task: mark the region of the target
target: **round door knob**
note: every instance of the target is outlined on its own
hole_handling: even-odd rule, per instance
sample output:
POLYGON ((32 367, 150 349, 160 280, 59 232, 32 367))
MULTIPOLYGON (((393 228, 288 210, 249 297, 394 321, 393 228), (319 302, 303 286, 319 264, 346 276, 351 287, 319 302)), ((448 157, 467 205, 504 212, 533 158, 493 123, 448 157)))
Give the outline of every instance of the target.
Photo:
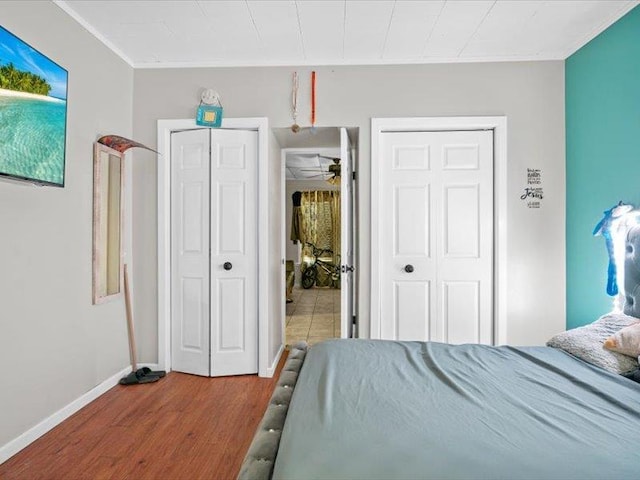
POLYGON ((409 264, 405 266, 404 269, 407 273, 412 273, 414 271, 414 267, 411 265, 409 264))
POLYGON ((228 271, 232 269, 232 263, 228 262, 226 262, 223 264, 223 268, 228 271))

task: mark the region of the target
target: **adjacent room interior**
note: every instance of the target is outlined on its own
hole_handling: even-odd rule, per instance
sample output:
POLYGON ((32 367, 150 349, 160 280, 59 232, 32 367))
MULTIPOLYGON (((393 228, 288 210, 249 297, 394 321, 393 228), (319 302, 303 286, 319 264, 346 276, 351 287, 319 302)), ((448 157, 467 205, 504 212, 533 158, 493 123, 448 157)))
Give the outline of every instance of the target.
POLYGON ((0 1, 0 360, 6 367, 0 399, 0 478, 146 478, 267 480, 281 478, 636 478, 640 425, 639 312, 640 190, 640 2, 636 0, 586 1, 218 1, 214 0, 134 1, 0 1))
POLYGON ((339 151, 310 150, 306 151, 285 151, 286 186, 285 190, 286 204, 285 216, 290 234, 287 244, 287 293, 286 342, 288 346, 300 341, 315 343, 324 339, 339 337, 340 307, 340 248, 341 236, 339 171, 335 168, 340 165, 339 151), (335 173, 328 171, 333 164, 335 173))
POLYGON ((347 175, 354 170, 353 162, 357 155, 358 128, 319 127, 294 131, 290 128, 274 129, 274 135, 281 149, 284 177, 284 224, 286 301, 285 334, 287 347, 302 341, 313 344, 326 339, 354 336, 349 328, 353 329, 355 313, 355 289, 350 277, 353 270, 354 247, 353 243, 356 203, 353 187, 353 176, 343 179, 343 171, 347 175), (346 247, 349 253, 343 262, 342 249, 346 247), (348 208, 348 214, 342 215, 343 208, 348 208), (347 311, 342 315, 343 305, 347 311), (350 197, 342 199, 343 194, 350 197))

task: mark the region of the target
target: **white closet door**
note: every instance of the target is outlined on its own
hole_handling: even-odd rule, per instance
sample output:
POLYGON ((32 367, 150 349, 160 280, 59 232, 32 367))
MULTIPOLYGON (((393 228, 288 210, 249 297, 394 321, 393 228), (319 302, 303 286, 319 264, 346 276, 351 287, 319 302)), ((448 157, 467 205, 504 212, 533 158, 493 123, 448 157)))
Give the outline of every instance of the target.
POLYGON ((209 188, 209 146, 210 138, 208 129, 196 130, 172 133, 171 142, 171 266, 171 343, 172 369, 181 372, 209 376, 210 329, 209 312, 210 285, 209 262, 209 219, 210 215, 209 188))
POLYGON ((257 297, 258 293, 257 218, 257 132, 241 130, 212 130, 211 135, 211 359, 211 376, 258 373, 258 326, 257 297))
POLYGON ((386 339, 409 340, 430 340, 454 343, 492 343, 493 241, 493 131, 457 131, 453 132, 383 132, 383 157, 381 167, 381 252, 381 336, 386 339))

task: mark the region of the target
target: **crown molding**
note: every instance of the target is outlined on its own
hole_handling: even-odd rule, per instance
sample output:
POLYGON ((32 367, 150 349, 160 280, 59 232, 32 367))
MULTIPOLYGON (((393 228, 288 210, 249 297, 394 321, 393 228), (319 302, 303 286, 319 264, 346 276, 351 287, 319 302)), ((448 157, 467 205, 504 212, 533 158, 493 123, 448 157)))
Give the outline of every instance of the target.
POLYGON ((225 61, 203 62, 156 62, 150 63, 143 62, 132 65, 137 69, 166 69, 189 68, 220 68, 263 67, 344 66, 372 66, 395 65, 424 65, 428 64, 481 63, 525 62, 536 61, 562 61, 566 58, 559 53, 545 56, 535 55, 511 56, 464 57, 421 58, 409 59, 366 59, 356 60, 332 59, 311 61, 307 60, 299 61, 255 61, 237 62, 225 61))

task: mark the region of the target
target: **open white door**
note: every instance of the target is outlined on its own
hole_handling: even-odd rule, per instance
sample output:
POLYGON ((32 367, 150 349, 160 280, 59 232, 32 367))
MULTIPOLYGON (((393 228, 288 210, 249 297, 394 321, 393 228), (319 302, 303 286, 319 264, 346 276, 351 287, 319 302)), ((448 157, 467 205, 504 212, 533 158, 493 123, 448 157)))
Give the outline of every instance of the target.
POLYGON ((354 273, 353 230, 352 226, 353 218, 353 168, 351 154, 351 148, 346 128, 340 128, 341 146, 341 210, 341 338, 349 338, 353 337, 353 320, 354 310, 353 306, 354 292, 354 273))
POLYGON ((171 244, 171 353, 173 370, 186 373, 209 376, 210 334, 209 306, 210 296, 209 247, 210 190, 209 175, 210 158, 209 151, 210 134, 208 128, 172 133, 171 147, 171 244))

